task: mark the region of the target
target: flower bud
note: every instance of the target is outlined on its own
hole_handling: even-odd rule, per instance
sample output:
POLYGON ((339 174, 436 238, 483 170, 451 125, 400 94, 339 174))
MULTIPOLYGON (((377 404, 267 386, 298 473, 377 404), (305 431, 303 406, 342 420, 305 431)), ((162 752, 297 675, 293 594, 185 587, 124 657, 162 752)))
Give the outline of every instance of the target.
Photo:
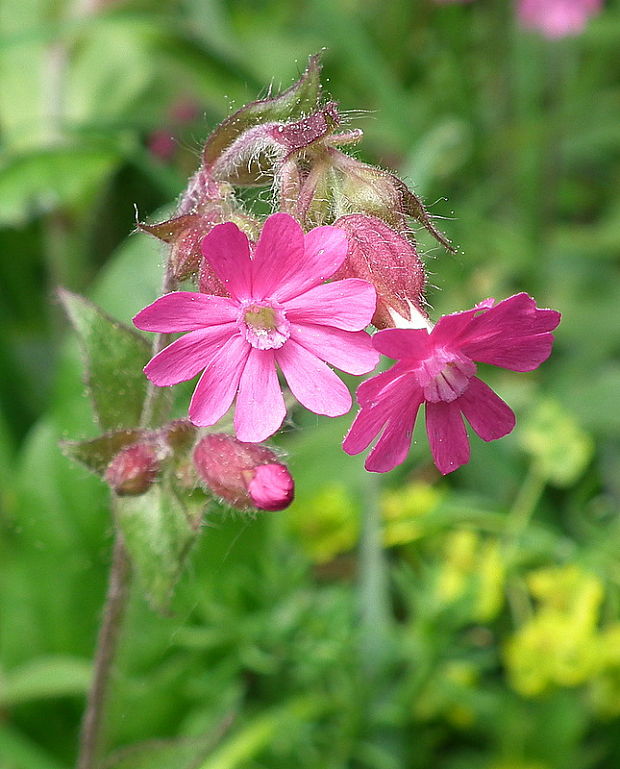
POLYGON ((272 511, 285 509, 292 501, 294 496, 294 482, 287 467, 279 462, 276 453, 265 446, 241 442, 229 434, 211 434, 202 438, 195 448, 193 456, 194 465, 201 479, 212 492, 221 497, 232 506, 242 509, 255 508, 272 511))
POLYGON ((153 445, 148 443, 139 443, 124 448, 111 460, 105 472, 104 479, 115 493, 120 496, 131 496, 144 494, 154 482, 160 469, 160 465, 157 448, 153 445))
POLYGON ((383 219, 395 230, 404 234, 409 231, 408 217, 414 218, 440 243, 448 250, 454 252, 454 248, 444 234, 436 228, 429 213, 420 199, 395 175, 382 169, 368 165, 331 147, 329 154, 330 160, 337 175, 338 181, 335 187, 335 211, 337 216, 353 213, 363 213, 383 219))
POLYGON ((286 508, 292 501, 294 494, 294 482, 286 466, 279 463, 260 465, 255 469, 254 476, 247 486, 250 497, 257 508, 272 511, 277 511, 286 508))
POLYGON ((395 327, 394 313, 408 321, 418 317, 425 318, 424 302, 425 270, 413 244, 381 219, 360 214, 350 214, 335 221, 334 225, 348 233, 348 252, 345 261, 333 278, 337 280, 345 278, 361 278, 371 283, 377 291, 377 305, 371 322, 379 329, 395 327))

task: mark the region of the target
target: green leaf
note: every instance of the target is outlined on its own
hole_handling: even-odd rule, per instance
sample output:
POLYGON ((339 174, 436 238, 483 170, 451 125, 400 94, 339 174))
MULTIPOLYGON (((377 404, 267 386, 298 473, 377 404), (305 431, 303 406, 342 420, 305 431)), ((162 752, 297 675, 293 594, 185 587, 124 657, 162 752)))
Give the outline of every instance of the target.
POLYGON ((188 510, 169 484, 163 482, 154 486, 141 496, 117 498, 116 508, 118 524, 122 532, 130 558, 147 599, 153 608, 160 611, 166 611, 175 586, 182 572, 189 551, 197 536, 199 519, 194 510, 188 510))
POLYGON ((138 441, 145 431, 137 429, 126 429, 106 433, 93 439, 78 441, 61 441, 60 446, 65 456, 84 465, 95 474, 102 476, 111 460, 121 449, 138 441))
POLYGON ((297 82, 276 97, 256 101, 244 106, 221 123, 209 137, 203 151, 203 160, 206 166, 210 167, 227 147, 245 131, 252 127, 266 122, 277 121, 283 122, 297 119, 316 109, 321 90, 320 79, 321 66, 318 54, 310 57, 305 71, 297 82))
POLYGON ((278 734, 282 734, 284 729, 293 731, 302 724, 306 723, 316 717, 321 711, 325 710, 325 703, 315 698, 308 697, 290 701, 284 707, 276 708, 259 716, 233 735, 216 750, 210 758, 200 765, 200 769, 235 769, 239 767, 245 767, 273 742, 278 734))
POLYGON ((105 763, 105 769, 169 769, 173 767, 177 769, 195 769, 197 765, 212 749, 218 737, 217 733, 196 737, 191 737, 172 740, 154 740, 149 742, 128 747, 112 755, 105 763))
POLYGON ((0 68, 2 83, 0 90, 0 124, 4 148, 23 149, 41 144, 49 137, 50 129, 49 120, 46 120, 46 104, 45 99, 48 74, 51 70, 49 53, 42 36, 31 32, 42 28, 47 13, 44 2, 33 0, 3 0, 0 4, 0 29, 1 33, 0 56, 0 68))
POLYGON ((74 657, 57 655, 36 658, 17 668, 6 672, 0 685, 0 706, 9 707, 36 700, 66 696, 82 696, 87 692, 91 678, 91 661, 74 657))
POLYGON ((85 360, 87 385, 99 425, 104 429, 132 428, 139 424, 148 382, 142 371, 150 357, 151 351, 147 343, 135 332, 104 314, 98 307, 82 297, 65 290, 60 290, 60 296, 70 320, 79 336, 85 360))
POLYGON ((31 218, 62 206, 82 203, 92 193, 100 189, 104 178, 112 171, 118 156, 112 151, 101 148, 63 147, 35 151, 8 159, 0 168, 0 198, 2 205, 0 212, 0 225, 21 225, 31 218))
POLYGON ((156 76, 153 69, 153 54, 160 42, 161 32, 152 19, 118 15, 93 14, 90 29, 86 27, 85 32, 74 51, 67 74, 67 112, 71 121, 88 125, 91 121, 99 126, 103 123, 134 112, 139 113, 141 105, 140 99, 156 76))

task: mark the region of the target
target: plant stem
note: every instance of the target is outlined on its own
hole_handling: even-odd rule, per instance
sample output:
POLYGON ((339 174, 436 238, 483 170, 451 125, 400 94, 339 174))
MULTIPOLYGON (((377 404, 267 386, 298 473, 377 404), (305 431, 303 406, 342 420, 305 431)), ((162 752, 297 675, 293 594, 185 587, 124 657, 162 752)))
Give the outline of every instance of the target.
POLYGON ((512 546, 527 527, 545 488, 546 480, 536 466, 532 463, 506 519, 505 535, 512 546))
POLYGON ((367 675, 372 678, 383 668, 389 656, 390 624, 389 594, 386 561, 382 544, 379 505, 379 486, 377 476, 371 473, 366 473, 363 506, 363 525, 360 555, 359 595, 361 620, 360 651, 362 665, 367 675))
POLYGON ((105 703, 112 665, 118 645, 123 618, 129 592, 129 583, 130 565, 122 537, 117 530, 114 546, 107 593, 103 613, 103 619, 99 632, 95 656, 93 678, 82 723, 78 758, 77 769, 94 769, 100 745, 105 703))
MULTIPOLYGON (((106 698, 112 666, 116 652, 130 587, 130 563, 120 531, 117 524, 107 593, 103 613, 103 620, 98 637, 94 663, 94 674, 82 723, 77 769, 95 769, 101 738, 106 698)), ((145 428, 152 426, 157 398, 157 388, 149 382, 147 388, 140 424, 145 428)), ((168 264, 164 277, 162 293, 166 293, 172 290, 174 277, 168 264)), ((165 345, 168 335, 156 334, 153 344, 153 355, 157 354, 165 345)))

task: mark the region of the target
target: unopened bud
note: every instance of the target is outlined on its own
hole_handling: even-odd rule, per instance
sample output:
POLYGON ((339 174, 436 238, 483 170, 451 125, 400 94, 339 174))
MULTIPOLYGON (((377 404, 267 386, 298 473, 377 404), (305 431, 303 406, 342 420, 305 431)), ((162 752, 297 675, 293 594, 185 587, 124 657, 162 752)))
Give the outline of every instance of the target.
POLYGON ((336 219, 335 226, 345 231, 348 237, 348 252, 344 264, 334 276, 335 280, 354 277, 363 279, 373 284, 377 292, 377 307, 371 322, 379 329, 395 327, 394 312, 408 321, 413 315, 425 317, 423 292, 425 284, 425 273, 423 265, 412 243, 381 219, 360 214, 353 214, 336 219))
POLYGON ((194 450, 194 465, 198 474, 207 487, 215 494, 221 497, 232 506, 242 509, 255 508, 271 511, 282 510, 292 502, 294 495, 294 482, 287 467, 279 461, 277 455, 271 449, 257 444, 243 443, 229 434, 211 434, 201 439, 194 450))
POLYGON ((338 181, 334 188, 336 216, 352 213, 362 213, 380 218, 397 231, 406 234, 408 230, 408 217, 414 218, 440 243, 448 250, 454 251, 453 247, 442 232, 436 228, 429 213, 420 199, 395 175, 382 169, 368 165, 335 149, 330 149, 330 160, 338 176, 338 181))
POLYGON ((160 469, 160 464, 157 449, 153 444, 141 443, 129 446, 121 450, 111 461, 106 470, 104 479, 115 493, 120 496, 127 496, 140 495, 146 492, 154 482, 160 469))
POLYGON ((272 511, 282 510, 290 504, 294 495, 294 482, 287 467, 279 463, 260 465, 255 468, 254 476, 248 485, 248 491, 253 503, 257 508, 272 511))

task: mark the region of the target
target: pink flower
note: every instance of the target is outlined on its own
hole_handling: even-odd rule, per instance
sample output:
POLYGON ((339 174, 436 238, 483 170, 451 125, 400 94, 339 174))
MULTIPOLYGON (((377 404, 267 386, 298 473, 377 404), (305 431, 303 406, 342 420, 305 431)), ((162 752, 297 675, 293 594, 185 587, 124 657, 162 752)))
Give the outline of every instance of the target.
POLYGON ((332 416, 344 415, 351 407, 350 391, 326 363, 352 374, 365 374, 374 368, 379 358, 364 330, 374 312, 377 298, 373 287, 364 280, 348 279, 321 285, 340 267, 347 254, 346 233, 331 226, 317 227, 305 235, 296 221, 288 214, 279 213, 268 217, 252 254, 247 237, 231 222, 215 226, 202 242, 202 253, 231 296, 226 297, 183 291, 165 294, 134 317, 137 328, 160 333, 188 332, 149 361, 144 370, 149 379, 158 386, 173 385, 202 373, 189 406, 189 419, 198 426, 214 425, 227 412, 236 396, 235 431, 241 441, 260 442, 278 430, 287 412, 278 379, 276 365, 280 368, 295 398, 312 412, 332 416))
POLYGON ((539 31, 548 38, 558 38, 581 33, 590 17, 596 15, 602 7, 602 0, 519 0, 518 15, 523 26, 539 31))
POLYGON ((553 340, 551 332, 559 323, 561 315, 557 311, 537 308, 533 299, 522 292, 495 305, 493 299, 486 300, 472 310, 443 316, 430 332, 424 329, 390 329, 378 332, 372 340, 377 350, 398 361, 393 368, 362 383, 356 392, 361 408, 342 446, 348 454, 356 454, 364 450, 381 431, 381 436, 366 460, 366 470, 385 473, 403 462, 409 450, 417 412, 422 403, 426 403, 426 429, 435 464, 444 475, 469 462, 470 452, 468 438, 462 418, 463 414, 475 432, 485 441, 495 440, 511 432, 515 423, 514 413, 489 387, 476 377, 476 361, 499 366, 516 371, 532 371, 550 356, 553 340))

